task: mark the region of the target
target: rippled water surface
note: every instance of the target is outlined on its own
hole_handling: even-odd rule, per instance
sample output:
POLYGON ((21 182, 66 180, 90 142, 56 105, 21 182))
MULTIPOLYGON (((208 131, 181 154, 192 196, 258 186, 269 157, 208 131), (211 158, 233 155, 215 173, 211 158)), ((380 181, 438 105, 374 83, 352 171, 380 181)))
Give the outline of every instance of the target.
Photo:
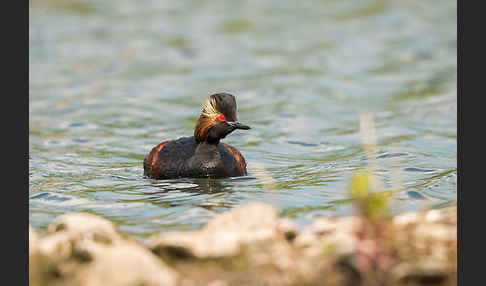
POLYGON ((218 213, 251 201, 274 203, 285 217, 292 218, 302 227, 318 216, 345 215, 353 211, 348 199, 349 178, 353 173, 367 164, 360 127, 360 115, 372 114, 377 141, 376 154, 372 156, 378 178, 385 190, 402 187, 392 195, 393 212, 446 206, 456 199, 457 154, 456 101, 457 88, 456 1, 208 1, 70 1, 50 0, 31 4, 29 11, 29 222, 34 229, 44 229, 57 215, 74 211, 87 211, 113 220, 125 231, 142 238, 155 232, 196 228, 218 213), (237 98, 240 121, 251 126, 252 130, 235 132, 223 141, 238 148, 248 161, 248 176, 218 180, 198 179, 154 180, 143 177, 142 161, 150 149, 162 141, 191 135, 203 101, 213 92, 232 92, 237 98))

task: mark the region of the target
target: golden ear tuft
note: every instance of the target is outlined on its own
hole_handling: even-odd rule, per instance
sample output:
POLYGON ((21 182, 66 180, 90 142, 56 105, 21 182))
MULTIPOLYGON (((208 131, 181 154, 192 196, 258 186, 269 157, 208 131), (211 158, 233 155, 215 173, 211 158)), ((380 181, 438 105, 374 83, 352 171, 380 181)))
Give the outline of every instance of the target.
POLYGON ((198 120, 194 131, 194 135, 197 141, 205 141, 208 135, 209 129, 217 123, 217 119, 221 114, 216 107, 216 102, 214 98, 210 98, 203 104, 203 108, 200 116, 198 120))
POLYGON ((216 102, 214 98, 211 98, 207 99, 203 106, 203 108, 201 114, 202 116, 211 118, 214 117, 218 117, 221 113, 217 110, 216 106, 216 102))

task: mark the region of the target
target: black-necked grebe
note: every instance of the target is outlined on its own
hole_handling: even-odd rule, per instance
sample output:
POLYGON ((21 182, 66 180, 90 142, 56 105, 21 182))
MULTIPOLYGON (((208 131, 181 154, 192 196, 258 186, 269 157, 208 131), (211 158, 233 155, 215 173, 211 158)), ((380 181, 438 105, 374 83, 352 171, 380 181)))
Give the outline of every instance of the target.
POLYGON ((176 140, 165 141, 153 148, 144 160, 144 176, 156 179, 164 179, 185 177, 206 178, 218 178, 243 176, 247 174, 245 159, 237 149, 219 141, 237 129, 247 130, 251 128, 237 121, 237 107, 235 97, 227 93, 212 94, 204 105, 194 131, 194 136, 180 138, 176 140))

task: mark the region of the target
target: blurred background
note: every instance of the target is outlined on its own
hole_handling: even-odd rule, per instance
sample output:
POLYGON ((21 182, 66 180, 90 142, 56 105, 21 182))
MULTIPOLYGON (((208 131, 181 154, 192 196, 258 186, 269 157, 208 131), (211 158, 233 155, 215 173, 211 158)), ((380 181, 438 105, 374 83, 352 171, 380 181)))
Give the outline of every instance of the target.
POLYGON ((351 174, 373 161, 379 190, 392 192, 392 212, 445 207, 456 200, 457 152, 457 56, 456 1, 382 0, 345 1, 284 1, 280 0, 226 1, 219 0, 143 1, 46 0, 30 2, 29 15, 29 223, 35 229, 44 229, 57 215, 74 211, 87 211, 115 221, 121 229, 141 239, 150 234, 172 230, 197 228, 216 214, 251 201, 262 201, 276 205, 282 214, 302 226, 321 216, 338 216, 353 213, 348 191, 351 174), (240 121, 251 126, 251 130, 232 134, 223 141, 238 148, 248 162, 248 176, 218 180, 184 179, 158 181, 144 178, 142 161, 150 149, 162 141, 191 135, 203 102, 211 93, 228 92, 236 95, 240 121), (360 125, 361 114, 372 116, 376 146, 372 155, 365 153, 360 125))

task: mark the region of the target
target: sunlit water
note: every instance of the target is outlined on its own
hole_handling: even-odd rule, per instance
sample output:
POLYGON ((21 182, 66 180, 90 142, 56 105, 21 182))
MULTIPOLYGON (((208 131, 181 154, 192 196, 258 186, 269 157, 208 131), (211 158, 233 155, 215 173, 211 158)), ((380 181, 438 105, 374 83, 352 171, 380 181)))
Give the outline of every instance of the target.
POLYGON ((368 164, 360 128, 360 114, 372 113, 377 141, 373 163, 381 190, 401 189, 392 194, 392 209, 394 213, 431 207, 445 207, 456 199, 457 154, 456 101, 457 88, 456 1, 115 1, 50 1, 31 3, 29 31, 29 224, 36 229, 43 229, 59 214, 76 211, 87 211, 115 221, 121 229, 139 238, 162 231, 197 228, 215 215, 238 205, 254 201, 271 203, 301 227, 318 217, 350 214, 354 210, 348 198, 349 179, 353 173, 368 164), (252 130, 235 132, 223 141, 240 149, 248 164, 248 176, 217 180, 199 179, 155 180, 144 178, 142 162, 149 150, 162 141, 191 135, 203 102, 210 94, 223 91, 236 95, 240 121, 251 126, 252 130))

